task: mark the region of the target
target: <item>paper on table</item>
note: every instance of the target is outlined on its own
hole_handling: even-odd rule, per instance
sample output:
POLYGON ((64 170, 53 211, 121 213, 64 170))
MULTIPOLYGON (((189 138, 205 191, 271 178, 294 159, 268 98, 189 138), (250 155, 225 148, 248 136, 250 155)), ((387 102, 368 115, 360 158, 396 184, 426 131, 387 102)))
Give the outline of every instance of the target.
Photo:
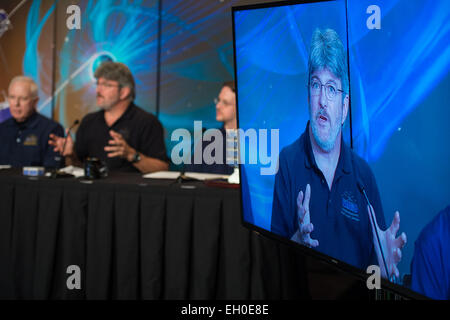
POLYGON ((61 172, 68 173, 66 174, 71 174, 78 178, 79 177, 83 177, 84 175, 84 169, 82 168, 77 167, 70 165, 72 166, 69 166, 59 170, 61 172))
POLYGON ((239 168, 235 168, 233 174, 229 176, 228 181, 228 183, 233 184, 239 184, 240 182, 239 168))
POLYGON ((144 178, 161 179, 176 179, 180 176, 180 172, 174 171, 157 171, 159 172, 150 173, 143 175, 144 178))
MULTIPOLYGON (((201 181, 219 179, 226 179, 230 176, 226 175, 214 174, 205 173, 189 172, 185 172, 184 177, 189 178, 201 181)), ((161 179, 177 179, 181 174, 181 172, 175 171, 160 171, 158 172, 146 174, 143 176, 144 178, 161 179)))
POLYGON ((189 172, 185 172, 185 176, 189 178, 191 178, 203 181, 206 180, 224 179, 228 179, 229 175, 214 174, 206 173, 189 172))

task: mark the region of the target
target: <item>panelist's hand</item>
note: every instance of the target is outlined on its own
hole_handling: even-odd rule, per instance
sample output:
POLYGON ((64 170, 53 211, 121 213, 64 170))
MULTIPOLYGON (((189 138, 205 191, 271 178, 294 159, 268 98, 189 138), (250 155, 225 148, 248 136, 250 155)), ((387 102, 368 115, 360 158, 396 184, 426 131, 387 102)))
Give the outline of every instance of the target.
POLYGON ((310 235, 314 228, 313 224, 310 221, 310 217, 309 204, 311 193, 311 188, 309 184, 307 184, 306 189, 304 195, 302 190, 300 191, 297 198, 297 214, 298 230, 291 239, 299 243, 309 247, 314 248, 318 246, 319 244, 318 240, 311 239, 310 235))
POLYGON ((52 146, 54 151, 57 152, 63 156, 71 156, 75 153, 73 151, 74 147, 74 143, 72 138, 68 133, 69 129, 66 129, 66 133, 67 137, 60 137, 54 134, 50 134, 48 143, 52 146))
POLYGON ((383 232, 379 227, 375 218, 375 227, 370 217, 370 210, 376 215, 372 206, 368 206, 369 219, 371 224, 373 236, 373 240, 382 276, 387 278, 385 269, 375 232, 376 227, 380 238, 380 242, 383 250, 390 279, 393 274, 397 279, 400 275, 397 266, 401 259, 402 255, 401 249, 403 248, 407 241, 406 234, 403 232, 400 236, 395 238, 400 226, 400 218, 399 211, 395 212, 393 220, 390 227, 383 232))
POLYGON ((122 135, 112 130, 110 130, 110 134, 113 140, 109 140, 109 145, 104 148, 105 151, 108 152, 108 157, 110 158, 115 157, 119 157, 127 159, 128 161, 132 161, 132 159, 136 152, 136 150, 129 146, 125 140, 122 135))

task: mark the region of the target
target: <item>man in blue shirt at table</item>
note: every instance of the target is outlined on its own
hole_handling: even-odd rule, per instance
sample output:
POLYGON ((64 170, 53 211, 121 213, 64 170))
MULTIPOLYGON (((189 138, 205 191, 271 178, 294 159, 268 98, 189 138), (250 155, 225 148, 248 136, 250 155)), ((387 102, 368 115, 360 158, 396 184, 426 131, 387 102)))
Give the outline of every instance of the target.
POLYGON ((416 241, 414 255, 411 264, 411 289, 429 297, 433 299, 446 300, 450 300, 450 206, 447 207, 434 217, 433 220, 424 227, 416 241))
POLYGON ((353 152, 343 141, 342 130, 349 109, 349 87, 347 57, 342 43, 337 33, 330 29, 323 31, 316 29, 313 34, 308 64, 308 103, 310 119, 303 134, 293 143, 282 150, 279 156, 279 170, 275 179, 271 229, 275 233, 364 270, 370 265, 379 264, 382 277, 387 278, 385 266, 381 252, 384 254, 389 276, 399 277, 397 265, 401 258, 401 250, 407 241, 404 233, 396 239, 396 234, 399 229, 400 217, 397 211, 389 229, 385 230, 385 221, 379 193, 374 176, 367 163, 353 152), (369 210, 373 210, 376 217, 376 226, 371 223, 369 210), (382 251, 375 236, 374 228, 378 228, 382 251), (372 207, 366 202, 362 189, 366 192, 372 207))
POLYGON ((14 167, 35 166, 41 166, 49 168, 56 168, 61 167, 63 159, 58 153, 54 152, 52 147, 48 143, 48 138, 50 134, 54 134, 63 135, 64 131, 61 125, 52 120, 41 115, 37 112, 38 94, 38 88, 36 83, 31 78, 23 76, 18 76, 13 78, 9 86, 8 93, 8 101, 10 108, 11 117, 0 124, 0 135, 1 139, 0 150, 0 165, 10 165, 14 167))

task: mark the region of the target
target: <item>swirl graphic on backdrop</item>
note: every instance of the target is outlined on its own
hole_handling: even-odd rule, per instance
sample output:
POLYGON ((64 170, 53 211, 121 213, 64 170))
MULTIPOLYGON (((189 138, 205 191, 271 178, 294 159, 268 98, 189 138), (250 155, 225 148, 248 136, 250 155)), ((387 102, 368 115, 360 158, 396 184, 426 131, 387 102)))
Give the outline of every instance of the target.
MULTIPOLYGON (((136 1, 86 0, 78 2, 81 12, 81 30, 66 30, 64 10, 58 7, 58 22, 62 27, 57 29, 57 39, 56 82, 53 96, 41 94, 39 110, 49 114, 52 98, 57 99, 55 104, 59 110, 59 120, 63 123, 67 122, 67 109, 77 107, 68 103, 68 95, 75 91, 87 107, 82 113, 90 111, 95 93, 93 83, 93 71, 99 60, 105 57, 128 65, 136 80, 137 92, 137 104, 148 110, 155 106, 158 39, 158 0, 136 1)), ((209 117, 213 109, 212 98, 216 93, 207 92, 199 94, 191 89, 180 86, 180 80, 196 81, 200 83, 218 84, 233 77, 233 68, 231 34, 229 17, 225 14, 235 1, 225 4, 206 1, 196 1, 187 6, 184 1, 162 1, 161 21, 163 32, 161 39, 161 96, 170 98, 161 102, 162 106, 161 119, 167 127, 183 125, 183 121, 179 122, 180 114, 194 117, 204 117, 206 112, 209 117), (230 32, 229 37, 221 36, 226 32, 230 32), (186 104, 194 107, 186 110, 186 104), (177 95, 171 94, 176 89, 177 95)), ((33 1, 27 22, 27 54, 24 60, 24 69, 35 78, 44 71, 46 79, 51 79, 50 67, 44 68, 37 47, 44 26, 55 9, 55 3, 40 20, 41 1, 33 1)))
POLYGON ((116 1, 85 1, 80 4, 82 14, 81 21, 81 30, 72 30, 68 31, 59 55, 59 76, 60 82, 55 86, 60 113, 60 120, 66 120, 66 113, 72 106, 67 103, 66 96, 69 90, 58 89, 70 83, 70 91, 81 92, 83 104, 88 106, 80 112, 84 114, 94 109, 93 100, 95 96, 94 71, 103 61, 118 61, 128 66, 136 81, 137 91, 141 93, 138 97, 144 102, 142 107, 149 109, 148 102, 156 91, 156 83, 155 79, 156 69, 157 45, 158 1, 121 1, 118 5, 116 1))
MULTIPOLYGON (((41 4, 41 0, 37 0, 32 2, 27 19, 26 32, 25 37, 26 47, 23 60, 23 73, 28 76, 32 77, 38 85, 40 101, 45 101, 52 95, 43 91, 44 83, 51 83, 51 68, 46 68, 44 65, 44 57, 41 57, 38 48, 39 41, 45 25, 49 20, 55 9, 55 4, 53 4, 47 12, 41 17, 40 12, 41 4)), ((51 109, 43 107, 44 103, 39 103, 38 110, 48 116, 50 115, 51 109)))
MULTIPOLYGON (((57 27, 57 44, 58 51, 55 64, 57 72, 53 95, 47 94, 41 90, 43 82, 51 82, 51 67, 45 64, 46 57, 39 53, 38 49, 39 41, 44 37, 43 30, 44 26, 51 21, 50 17, 55 13, 57 0, 41 18, 42 2, 38 0, 32 3, 27 19, 26 40, 27 46, 23 63, 24 73, 36 79, 40 90, 39 94, 42 102, 37 106, 40 112, 49 115, 52 99, 55 99, 60 111, 59 118, 62 123, 66 122, 66 110, 71 107, 66 100, 68 91, 77 92, 83 89, 82 99, 88 106, 95 96, 94 71, 100 63, 107 60, 120 61, 129 67, 135 78, 137 86, 145 99, 145 92, 155 93, 156 87, 155 79, 158 29, 158 1, 121 1, 118 5, 117 1, 104 0, 100 1, 80 1, 78 5, 81 9, 81 29, 67 30, 66 25, 66 15, 58 16, 58 22, 62 27, 57 27)), ((66 10, 58 10, 59 13, 66 10)))

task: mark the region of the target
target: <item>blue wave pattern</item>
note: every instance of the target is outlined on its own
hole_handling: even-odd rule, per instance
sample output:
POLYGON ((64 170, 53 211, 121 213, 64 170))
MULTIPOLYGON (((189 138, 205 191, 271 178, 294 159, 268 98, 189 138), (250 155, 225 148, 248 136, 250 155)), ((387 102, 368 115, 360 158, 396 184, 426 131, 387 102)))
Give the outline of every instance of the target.
MULTIPOLYGON (((86 108, 81 110, 82 114, 95 110, 95 90, 93 72, 93 65, 101 55, 107 55, 115 61, 122 62, 128 66, 135 78, 137 95, 136 103, 148 111, 154 111, 155 106, 156 78, 157 63, 156 59, 158 31, 157 27, 158 19, 158 1, 116 1, 110 0, 94 1, 82 1, 78 4, 81 9, 81 30, 72 30, 68 31, 61 49, 58 62, 60 82, 56 84, 56 88, 63 86, 66 81, 70 81, 71 91, 79 92, 83 95, 82 101, 86 102, 86 108)), ((67 122, 65 113, 71 106, 67 101, 68 90, 64 90, 57 96, 61 122, 67 122)))
MULTIPOLYGON (((40 101, 45 101, 50 95, 42 90, 44 83, 47 84, 51 83, 51 72, 46 71, 51 70, 51 66, 44 66, 44 57, 41 56, 38 50, 38 47, 44 27, 52 15, 55 9, 54 3, 49 10, 45 14, 41 15, 40 11, 41 5, 41 0, 37 0, 32 2, 30 10, 27 19, 26 31, 25 35, 26 47, 23 60, 23 73, 36 81, 39 89, 39 95, 40 101)), ((40 112, 46 116, 50 116, 51 112, 50 104, 45 108, 40 112)))
POLYGON ((450 194, 450 167, 447 162, 450 156, 448 145, 450 111, 448 107, 450 76, 450 1, 376 1, 381 10, 381 30, 369 30, 363 27, 369 15, 364 13, 372 1, 349 1, 350 76, 352 95, 353 137, 355 151, 369 162, 378 183, 386 220, 390 225, 395 211, 399 210, 401 218, 401 232, 407 233, 408 243, 402 251, 402 259, 398 266, 401 274, 408 274, 414 250, 414 243, 422 228, 441 210, 449 204, 450 194))
MULTIPOLYGON (((221 2, 204 0, 198 1, 170 0, 172 1, 163 1, 162 12, 161 88, 160 119, 168 132, 168 138, 172 131, 178 128, 185 128, 192 131, 194 120, 202 120, 205 128, 219 127, 222 125, 215 121, 215 107, 213 100, 217 96, 224 81, 233 80, 234 73, 231 11, 231 7, 239 2, 235 0, 221 2)), ((166 144, 169 150, 174 143, 167 139, 166 144)))
MULTIPOLYGON (((74 29, 69 31, 66 26, 67 15, 59 15, 58 39, 64 38, 64 42, 56 46, 61 48, 57 60, 57 81, 55 85, 56 103, 59 109, 59 119, 61 123, 66 124, 71 120, 66 119, 67 108, 74 107, 67 103, 67 94, 79 91, 86 106, 81 110, 83 114, 94 109, 95 86, 93 86, 93 64, 100 54, 105 54, 129 66, 136 79, 138 96, 137 103, 149 111, 153 111, 155 106, 156 76, 156 64, 158 8, 158 0, 134 1, 115 1, 111 0, 91 1, 78 1, 77 5, 81 8, 81 30, 74 29), (70 84, 70 90, 65 89, 70 84)), ((24 73, 36 79, 41 89, 42 72, 52 69, 43 63, 44 57, 41 57, 37 49, 41 38, 50 36, 42 33, 44 26, 49 23, 57 5, 57 0, 42 16, 41 11, 44 6, 41 0, 33 1, 27 19, 26 41, 27 45, 23 63, 24 73)), ((50 117, 50 96, 40 91, 41 102, 46 101, 40 108, 40 112, 50 117)), ((47 82, 51 83, 51 74, 44 74, 47 82)))
POLYGON ((363 27, 369 15, 364 11, 373 1, 364 1, 349 1, 349 36, 351 49, 350 53, 352 104, 354 113, 353 130, 354 145, 357 152, 370 162, 378 160, 382 155, 386 145, 394 132, 398 130, 406 116, 410 114, 449 73, 450 67, 450 48, 448 40, 450 36, 450 1, 377 1, 381 11, 381 30, 369 30, 363 27))

